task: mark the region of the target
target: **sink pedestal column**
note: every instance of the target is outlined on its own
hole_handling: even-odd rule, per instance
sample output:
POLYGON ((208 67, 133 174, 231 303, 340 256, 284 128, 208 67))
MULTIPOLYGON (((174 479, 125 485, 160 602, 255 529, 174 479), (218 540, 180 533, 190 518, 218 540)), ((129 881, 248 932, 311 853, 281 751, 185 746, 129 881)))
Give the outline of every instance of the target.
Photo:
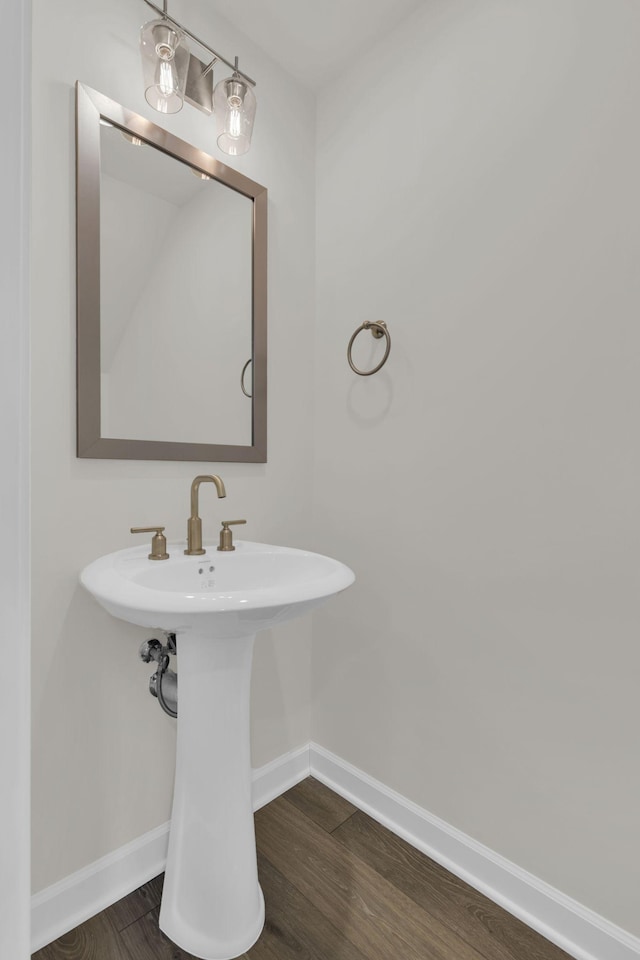
POLYGON ((169 848, 160 916, 160 929, 181 948, 203 960, 229 960, 246 952, 258 939, 264 923, 264 900, 258 883, 253 815, 250 749, 250 681, 254 636, 215 640, 189 632, 178 636, 179 702, 177 728, 177 759, 169 848))

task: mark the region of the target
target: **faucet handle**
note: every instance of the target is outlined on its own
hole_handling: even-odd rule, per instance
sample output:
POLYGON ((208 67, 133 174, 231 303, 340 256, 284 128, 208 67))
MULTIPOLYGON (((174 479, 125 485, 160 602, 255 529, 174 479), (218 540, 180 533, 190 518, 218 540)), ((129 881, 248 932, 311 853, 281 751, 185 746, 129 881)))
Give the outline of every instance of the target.
POLYGON ((130 528, 131 534, 142 533, 154 533, 151 545, 151 553, 148 554, 148 559, 153 560, 164 560, 169 558, 167 551, 167 545, 166 538, 163 534, 165 526, 157 526, 159 527, 130 528))
POLYGON ((228 528, 232 525, 244 524, 247 522, 244 518, 239 520, 222 521, 222 528, 220 532, 220 541, 217 550, 225 552, 232 551, 236 549, 233 544, 232 531, 228 528))

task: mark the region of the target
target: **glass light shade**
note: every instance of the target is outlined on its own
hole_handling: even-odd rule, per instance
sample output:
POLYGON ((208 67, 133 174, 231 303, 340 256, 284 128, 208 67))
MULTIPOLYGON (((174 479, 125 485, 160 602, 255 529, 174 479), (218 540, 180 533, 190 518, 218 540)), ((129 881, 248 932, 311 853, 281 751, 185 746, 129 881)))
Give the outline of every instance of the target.
POLYGON ((142 27, 140 41, 146 101, 157 111, 168 114, 178 112, 183 105, 189 64, 190 52, 184 35, 170 20, 158 19, 147 23, 142 27))
POLYGON ((217 84, 214 91, 214 105, 218 134, 217 143, 221 150, 229 155, 235 156, 245 154, 250 147, 256 108, 256 99, 251 86, 235 73, 232 77, 224 79, 217 84))

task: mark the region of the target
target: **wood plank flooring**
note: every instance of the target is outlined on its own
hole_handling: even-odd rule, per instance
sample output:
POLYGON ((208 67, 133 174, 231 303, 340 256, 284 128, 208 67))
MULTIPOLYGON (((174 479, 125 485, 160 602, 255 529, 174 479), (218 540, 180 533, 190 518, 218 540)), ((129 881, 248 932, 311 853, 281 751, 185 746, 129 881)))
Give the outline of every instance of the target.
MULTIPOLYGON (((241 960, 571 960, 565 953, 311 777, 256 813, 259 876, 266 900, 266 923, 261 937, 241 960)), ((34 960, 195 960, 164 937, 157 926, 163 877, 157 878, 32 956, 34 960)))

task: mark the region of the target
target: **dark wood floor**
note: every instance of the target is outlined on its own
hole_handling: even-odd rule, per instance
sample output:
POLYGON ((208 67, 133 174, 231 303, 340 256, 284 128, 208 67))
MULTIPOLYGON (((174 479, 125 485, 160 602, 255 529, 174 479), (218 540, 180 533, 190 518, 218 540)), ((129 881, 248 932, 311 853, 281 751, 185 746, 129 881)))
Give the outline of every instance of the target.
MULTIPOLYGON (((266 925, 258 943, 244 956, 245 960, 569 960, 569 956, 311 777, 255 814, 260 878, 266 901, 266 925)), ((192 956, 172 944, 157 928, 162 877, 157 878, 32 956, 34 960, 192 960, 192 956)))

